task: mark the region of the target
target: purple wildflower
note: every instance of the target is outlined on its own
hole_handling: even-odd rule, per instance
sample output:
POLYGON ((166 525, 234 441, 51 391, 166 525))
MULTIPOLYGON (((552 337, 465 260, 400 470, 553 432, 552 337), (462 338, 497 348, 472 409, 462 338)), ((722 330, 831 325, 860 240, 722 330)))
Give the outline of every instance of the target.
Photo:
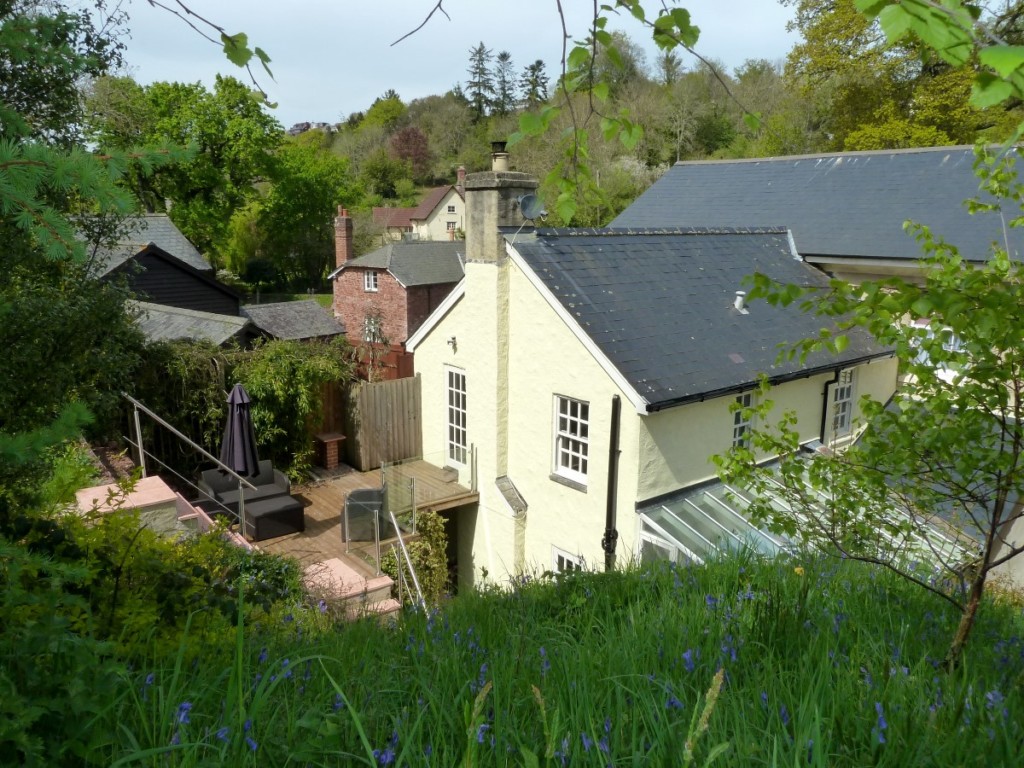
POLYGON ((268 657, 268 650, 265 646, 261 651, 258 658, 258 662, 261 664, 266 662, 268 657))
POLYGON ((181 724, 187 724, 190 722, 189 713, 192 707, 192 703, 186 701, 179 704, 177 715, 177 722, 181 724))
POLYGON ((320 599, 318 603, 318 609, 321 614, 326 613, 328 608, 327 603, 324 599, 320 599))
POLYGON ((256 752, 258 747, 258 744, 252 737, 246 736, 245 740, 251 751, 256 752))
POLYGON ((784 727, 788 726, 790 722, 790 716, 787 708, 785 704, 781 704, 779 713, 784 727))
POLYGON ((604 731, 607 735, 611 731, 612 723, 610 717, 606 717, 604 723, 604 731))
POLYGON ((486 723, 483 723, 478 726, 476 738, 479 744, 483 744, 486 734, 490 728, 490 725, 486 723))
POLYGON ((170 742, 171 745, 175 746, 180 744, 180 735, 178 730, 176 729, 174 733, 170 742))
POLYGON ((592 747, 594 743, 592 739, 585 732, 581 732, 581 741, 584 751, 585 752, 589 752, 592 747))
POLYGON ((884 714, 883 706, 880 701, 875 703, 875 708, 877 715, 877 721, 875 729, 879 744, 883 744, 886 743, 884 732, 888 726, 884 714))
POLYGON ((688 672, 693 672, 695 668, 694 653, 693 649, 687 649, 682 655, 685 670, 688 672))
POLYGON ((333 706, 334 711, 340 711, 344 706, 344 699, 340 693, 336 693, 334 701, 333 706))
POLYGON ((766 691, 761 691, 761 701, 763 706, 767 709, 768 703, 768 699, 769 699, 768 695, 766 691))
POLYGON ((223 742, 227 742, 228 740, 229 728, 225 726, 217 730, 215 735, 217 739, 223 742))
POLYGON ((539 652, 541 659, 541 675, 543 679, 549 671, 551 666, 546 651, 544 647, 540 647, 539 652))
POLYGON ((705 602, 707 607, 712 608, 716 606, 718 602, 717 598, 714 596, 709 594, 705 596, 705 602))
POLYGON ((682 709, 683 705, 681 701, 673 695, 670 695, 666 703, 666 709, 682 709))

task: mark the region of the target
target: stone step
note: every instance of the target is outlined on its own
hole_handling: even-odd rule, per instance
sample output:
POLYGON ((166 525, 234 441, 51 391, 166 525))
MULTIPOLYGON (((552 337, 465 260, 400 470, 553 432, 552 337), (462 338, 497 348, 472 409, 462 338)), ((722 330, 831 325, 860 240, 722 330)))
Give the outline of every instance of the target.
POLYGON ((311 591, 324 595, 329 599, 370 605, 384 603, 390 599, 393 580, 386 575, 366 576, 358 571, 353 565, 340 558, 332 558, 325 561, 313 564, 306 568, 304 574, 304 582, 311 591))

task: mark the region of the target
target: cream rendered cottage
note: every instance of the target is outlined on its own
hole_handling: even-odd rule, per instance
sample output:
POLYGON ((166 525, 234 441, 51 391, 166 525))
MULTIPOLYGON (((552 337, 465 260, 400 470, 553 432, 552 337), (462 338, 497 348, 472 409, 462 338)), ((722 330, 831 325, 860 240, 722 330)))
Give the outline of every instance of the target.
POLYGON ((476 584, 485 571, 492 579, 533 570, 567 570, 586 564, 599 566, 613 547, 618 557, 646 556, 700 559, 702 545, 714 546, 714 535, 734 536, 739 523, 685 508, 694 492, 717 479, 710 457, 743 439, 750 426, 729 406, 750 401, 760 372, 769 375, 777 412, 796 410, 803 437, 828 443, 848 438, 858 418, 858 397, 866 394, 883 401, 895 390, 897 365, 890 352, 865 335, 853 334, 844 353, 779 363, 779 344, 813 336, 828 321, 761 303, 747 308, 738 294, 744 276, 758 270, 785 282, 824 285, 825 276, 794 256, 786 230, 536 230, 526 227, 516 202, 538 185, 524 174, 506 171, 507 155, 497 153, 494 171, 467 176, 466 277, 408 341, 422 385, 424 453, 457 470, 463 483, 477 479, 479 506, 459 510, 452 522, 461 588, 476 584))

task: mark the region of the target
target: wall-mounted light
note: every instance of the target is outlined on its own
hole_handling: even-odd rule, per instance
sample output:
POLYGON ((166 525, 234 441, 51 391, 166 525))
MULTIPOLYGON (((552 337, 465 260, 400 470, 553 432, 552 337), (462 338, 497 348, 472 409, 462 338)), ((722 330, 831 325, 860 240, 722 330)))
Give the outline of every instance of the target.
POLYGON ((452 348, 453 352, 457 351, 457 340, 455 336, 451 336, 447 341, 447 344, 452 348))

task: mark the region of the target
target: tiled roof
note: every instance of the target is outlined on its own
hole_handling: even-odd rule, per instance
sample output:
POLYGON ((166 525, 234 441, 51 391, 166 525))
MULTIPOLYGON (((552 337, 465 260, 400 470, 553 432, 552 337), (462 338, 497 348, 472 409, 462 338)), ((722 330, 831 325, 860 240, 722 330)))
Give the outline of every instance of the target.
POLYGON ((959 248, 966 259, 985 260, 993 242, 1009 237, 1012 256, 1024 257, 1024 231, 1006 228, 998 213, 968 214, 964 201, 978 194, 978 181, 973 172, 974 155, 971 147, 940 148, 854 152, 754 160, 686 162, 678 163, 610 224, 616 228, 677 227, 783 226, 791 229, 798 252, 803 256, 920 259, 921 247, 903 227, 906 220, 924 224, 959 248))
POLYGON ((202 256, 195 247, 181 232, 166 214, 147 214, 133 218, 128 224, 128 228, 114 247, 97 251, 95 260, 99 277, 115 269, 144 249, 151 242, 167 253, 179 259, 195 269, 208 274, 212 274, 212 267, 202 256))
POLYGON ((448 185, 428 189, 418 206, 401 208, 395 207, 373 207, 372 214, 374 223, 396 228, 398 227, 411 228, 414 221, 421 221, 427 219, 432 211, 437 207, 450 191, 454 190, 462 196, 457 187, 448 185))
POLYGON ((331 312, 314 300, 295 301, 243 306, 241 311, 257 328, 278 339, 298 340, 322 337, 336 336, 344 333, 344 328, 331 312))
POLYGON ((847 363, 890 353, 865 333, 850 332, 848 348, 839 356, 816 352, 805 360, 777 361, 780 345, 814 336, 831 321, 801 312, 797 307, 780 308, 756 301, 744 315, 734 307, 735 291, 745 289, 744 277, 758 270, 781 282, 823 287, 828 281, 821 272, 793 256, 785 230, 720 230, 539 230, 534 238, 523 237, 514 246, 525 262, 652 410, 752 386, 762 372, 779 381, 833 369, 847 363))
POLYGON ((247 318, 199 311, 145 302, 133 302, 141 310, 136 322, 149 341, 167 341, 179 339, 192 339, 209 341, 220 346, 245 330, 251 324, 247 318))
POLYGON ((406 287, 440 284, 455 283, 462 279, 464 272, 465 241, 412 241, 392 243, 352 260, 333 272, 329 277, 333 279, 346 268, 366 268, 387 270, 406 287))
POLYGON ((429 217, 430 213, 435 209, 454 187, 450 185, 432 188, 428 190, 423 199, 417 207, 411 217, 412 220, 423 220, 429 217))
POLYGON ((418 208, 412 207, 399 208, 391 207, 375 207, 371 210, 374 223, 390 227, 395 227, 412 228, 412 223, 411 219, 418 208))

